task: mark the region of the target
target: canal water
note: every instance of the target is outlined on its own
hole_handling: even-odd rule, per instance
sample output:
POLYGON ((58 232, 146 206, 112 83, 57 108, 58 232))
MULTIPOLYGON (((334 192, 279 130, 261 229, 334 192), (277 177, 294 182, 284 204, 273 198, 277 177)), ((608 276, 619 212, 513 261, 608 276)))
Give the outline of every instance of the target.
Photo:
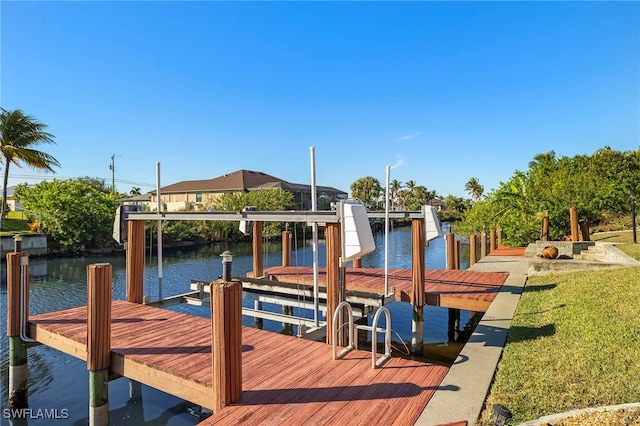
MULTIPOLYGON (((86 425, 88 421, 89 377, 85 362, 44 346, 33 347, 28 350, 28 361, 30 378, 28 419, 10 419, 6 407, 8 399, 8 340, 6 336, 6 263, 3 262, 0 290, 0 308, 2 319, 0 356, 1 402, 0 424, 29 425, 86 425)), ((95 263, 110 263, 113 268, 113 298, 125 299, 126 275, 124 254, 117 256, 30 260, 30 313, 35 314, 85 305, 87 296, 86 266, 95 263)), ((147 386, 131 383, 126 377, 109 382, 110 421, 112 425, 193 425, 202 420, 192 414, 198 410, 192 404, 147 386)), ((223 243, 190 250, 165 251, 163 263, 162 296, 166 297, 188 292, 191 280, 213 281, 222 274, 221 253, 226 250, 233 251, 233 275, 240 276, 252 270, 251 243, 223 243)), ((447 329, 448 309, 425 306, 425 356, 433 360, 446 362, 457 355, 463 343, 450 340, 447 329)), ((411 342, 411 308, 408 303, 393 302, 387 306, 391 313, 394 339, 394 354, 402 355, 407 350, 402 341, 411 342)), ((389 234, 388 269, 411 268, 411 228, 398 228, 389 234)), ((146 258, 144 273, 144 294, 154 300, 158 299, 159 289, 157 260, 155 256, 146 258)), ((430 242, 426 250, 426 268, 431 269, 445 269, 445 249, 443 237, 430 242)), ((313 258, 311 246, 309 242, 293 245, 292 266, 312 266, 313 258)), ((384 236, 378 233, 375 237, 377 250, 362 259, 363 268, 384 266, 384 236)), ((264 242, 264 268, 281 265, 281 247, 279 243, 264 242)), ((209 318, 209 308, 183 304, 168 308, 209 318)), ((262 328, 276 332, 291 332, 291 327, 284 331, 282 323, 264 320, 262 328)), ((320 267, 325 265, 325 247, 321 242, 318 249, 320 267)), ((313 312, 294 308, 294 314, 313 318, 313 312)), ((264 303, 262 308, 281 313, 281 306, 264 303)), ((469 312, 461 311, 461 328, 469 319, 469 312)), ((254 326, 253 318, 243 317, 244 326, 254 326)), ((465 269, 469 259, 463 255, 460 268, 465 269)), ((242 302, 247 307, 254 307, 250 299, 242 302)), ((393 274, 389 279, 392 287, 393 274)))

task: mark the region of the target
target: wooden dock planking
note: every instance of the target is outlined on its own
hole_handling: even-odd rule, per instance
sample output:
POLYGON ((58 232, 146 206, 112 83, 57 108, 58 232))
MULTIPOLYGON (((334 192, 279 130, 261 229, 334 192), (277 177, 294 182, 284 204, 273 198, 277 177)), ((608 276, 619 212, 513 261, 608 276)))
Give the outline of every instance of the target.
MULTIPOLYGON (((509 274, 496 272, 482 272, 462 270, 441 270, 427 269, 425 273, 425 298, 426 304, 431 305, 485 312, 509 274)), ((382 294, 384 290, 384 268, 347 268, 346 273, 346 280, 347 290, 382 294)), ((270 267, 267 272, 272 279, 279 281, 292 283, 309 284, 313 282, 312 267, 270 267)), ((395 287, 396 293, 396 300, 408 302, 411 300, 412 282, 412 271, 408 269, 392 269, 389 274, 389 287, 395 287)), ((326 278, 324 268, 318 268, 318 282, 324 285, 326 278)))
POLYGON ((510 247, 501 245, 492 251, 489 255, 494 256, 525 256, 525 252, 527 247, 510 247))
MULTIPOLYGON (((128 377, 195 403, 206 406, 210 403, 211 375, 210 332, 211 334, 209 319, 191 322, 197 317, 161 309, 120 301, 113 301, 112 308, 111 371, 119 375, 128 377), (187 336, 183 340, 189 344, 180 346, 176 344, 176 330, 186 329, 195 332, 198 322, 203 333, 183 333, 179 333, 187 336), (164 365, 172 361, 177 361, 171 370, 164 365), (199 346, 207 352, 197 353, 195 346, 199 346)), ((30 336, 42 343, 86 361, 86 328, 87 310, 85 306, 35 316, 30 319, 30 336)))
MULTIPOLYGON (((277 424, 287 423, 324 424, 338 420, 345 424, 383 418, 387 424, 413 424, 447 372, 447 368, 393 357, 382 369, 372 369, 370 352, 352 351, 343 360, 332 361, 331 347, 326 344, 251 328, 243 327, 243 395, 239 402, 223 409, 201 424, 236 424, 243 421, 277 424), (357 418, 349 417, 344 411, 357 414, 357 418)), ((212 390, 211 333, 210 320, 163 309, 121 301, 112 301, 111 371, 141 382, 199 405, 210 407, 212 390)), ((87 310, 85 306, 34 316, 30 319, 30 337, 86 361, 86 328, 87 310)))
MULTIPOLYGON (((341 360, 333 361, 320 356, 310 364, 291 373, 286 382, 279 382, 275 387, 265 384, 254 390, 246 392, 240 402, 227 407, 219 413, 204 421, 201 425, 220 424, 255 424, 268 425, 291 424, 357 424, 374 422, 380 424, 413 424, 419 415, 446 373, 446 368, 393 357, 382 369, 371 369, 371 353, 354 351, 341 360)), ((322 348, 327 349, 326 345, 314 342, 322 348)))

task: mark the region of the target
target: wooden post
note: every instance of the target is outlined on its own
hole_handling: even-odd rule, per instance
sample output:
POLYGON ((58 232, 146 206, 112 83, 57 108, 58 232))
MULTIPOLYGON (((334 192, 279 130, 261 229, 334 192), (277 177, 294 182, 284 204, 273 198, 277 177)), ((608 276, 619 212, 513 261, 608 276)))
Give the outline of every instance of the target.
POLYGON ((496 228, 497 240, 496 248, 502 246, 502 228, 499 226, 496 228))
POLYGON ((481 236, 481 255, 480 253, 481 258, 484 258, 487 254, 487 238, 486 231, 482 231, 481 236))
POLYGON ((256 278, 264 276, 263 261, 263 245, 262 241, 263 233, 262 234, 263 227, 263 223, 258 221, 253 221, 253 231, 252 233, 253 237, 252 241, 253 253, 253 277, 256 278))
POLYGON ((495 228, 492 228, 490 231, 489 251, 489 253, 492 253, 496 248, 496 232, 495 228))
POLYGON ((477 236, 474 234, 469 236, 470 254, 469 262, 469 266, 473 266, 476 263, 477 259, 477 251, 476 247, 477 243, 477 236))
POLYGON ((424 220, 420 219, 412 219, 412 285, 411 302, 413 310, 412 323, 412 338, 411 345, 413 354, 422 355, 424 351, 424 321, 425 287, 425 250, 426 244, 424 224, 424 220))
POLYGON ((570 210, 570 217, 571 237, 571 241, 579 241, 579 237, 578 214, 577 209, 574 203, 571 207, 570 210))
POLYGON ((109 425, 108 383, 109 379, 110 355, 111 307, 112 295, 112 267, 109 263, 87 265, 88 300, 87 305, 87 368, 89 372, 89 424, 94 426, 109 425))
POLYGON ((291 231, 282 231, 282 266, 291 266, 291 241, 292 235, 291 231))
POLYGON ((360 257, 353 259, 352 263, 352 267, 355 268, 362 268, 362 258, 360 257))
POLYGON ((549 214, 549 210, 544 210, 543 214, 542 225, 542 241, 549 241, 549 223, 550 219, 549 214))
POLYGON ((455 260, 454 265, 456 270, 459 270, 460 268, 460 251, 461 244, 460 240, 456 240, 455 243, 455 260))
MULTIPOLYGON (((455 319, 456 315, 459 319, 460 314, 458 309, 448 308, 449 319, 449 323, 448 334, 450 340, 455 340, 455 337, 452 337, 457 329, 451 329, 456 326, 455 321, 452 323, 451 318, 455 319)), ((446 235, 447 239, 447 253, 451 252, 455 255, 456 248, 457 244, 453 233, 449 233, 446 235)), ((459 269, 455 261, 449 261, 449 257, 448 255, 447 268, 448 270, 459 269)))
MULTIPOLYGON (((28 378, 27 349, 25 343, 20 337, 21 317, 20 319, 21 293, 21 259, 28 259, 27 253, 21 252, 7 253, 6 259, 7 263, 7 335, 9 339, 9 389, 8 408, 24 408, 28 406, 28 378)), ((28 306, 29 289, 27 284, 25 306, 28 306)), ((28 263, 24 272, 28 275, 28 263)))
POLYGON ((326 307, 327 305, 326 321, 327 325, 326 330, 326 340, 327 344, 332 344, 333 316, 336 309, 339 303, 346 298, 346 293, 341 295, 339 282, 341 249, 341 227, 339 223, 327 223, 325 232, 326 248, 326 276, 327 296, 326 307))
POLYGON ((126 301, 134 303, 143 303, 143 284, 144 262, 145 241, 144 234, 144 221, 132 220, 127 221, 128 235, 126 245, 126 301))
POLYGON ((445 236, 446 248, 446 261, 447 269, 456 269, 455 266, 455 236, 452 232, 448 232, 445 236))
POLYGON ((239 400, 242 394, 242 284, 238 281, 226 282, 219 280, 210 284, 212 329, 213 404, 213 410, 215 414, 229 404, 239 400))
POLYGON ((579 221, 580 229, 581 236, 583 241, 590 241, 590 233, 588 224, 586 220, 587 219, 584 219, 579 221))

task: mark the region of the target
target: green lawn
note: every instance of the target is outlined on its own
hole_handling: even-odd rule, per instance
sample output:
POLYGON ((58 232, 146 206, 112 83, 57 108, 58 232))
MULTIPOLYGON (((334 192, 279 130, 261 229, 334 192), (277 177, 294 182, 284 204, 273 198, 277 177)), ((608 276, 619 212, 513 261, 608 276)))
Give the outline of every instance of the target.
POLYGON ((30 232, 29 228, 26 221, 21 219, 11 218, 11 215, 9 214, 5 221, 4 227, 0 233, 0 235, 11 235, 20 232, 30 232))
MULTIPOLYGON (((497 402, 506 406, 513 412, 512 424, 536 419, 542 416, 580 408, 613 405, 640 401, 640 297, 640 267, 588 272, 579 272, 529 277, 517 309, 493 386, 487 399, 487 408, 481 417, 481 424, 491 424, 491 405, 497 402)), ((619 245, 619 249, 640 260, 640 246, 632 242, 631 231, 596 235, 594 239, 613 242, 622 241, 631 243, 619 245)))

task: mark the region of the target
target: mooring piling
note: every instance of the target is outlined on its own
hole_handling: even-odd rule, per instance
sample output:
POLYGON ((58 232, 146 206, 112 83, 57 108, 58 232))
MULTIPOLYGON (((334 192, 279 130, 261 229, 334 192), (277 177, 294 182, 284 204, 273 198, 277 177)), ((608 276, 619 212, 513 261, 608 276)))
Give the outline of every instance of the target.
POLYGON ((129 220, 127 224, 126 261, 126 301, 134 303, 143 303, 143 282, 145 241, 144 234, 144 221, 137 221, 129 220))
POLYGON ((213 411, 217 412, 226 406, 240 399, 242 392, 242 284, 238 281, 229 282, 218 280, 210 284, 211 300, 211 315, 213 394, 213 411))
POLYGON ((425 293, 425 255, 426 241, 424 220, 418 219, 412 219, 412 285, 411 302, 413 311, 412 316, 412 334, 411 349, 413 354, 422 355, 424 350, 424 315, 425 293))
POLYGON ((109 424, 109 407, 108 388, 110 365, 111 310, 112 292, 112 265, 104 263, 87 265, 87 368, 89 372, 89 422, 91 426, 101 426, 109 424))
POLYGON ((473 234, 469 236, 470 257, 469 258, 469 266, 473 266, 476 263, 477 259, 477 235, 473 234))
POLYGON ((286 230, 282 232, 282 267, 291 266, 291 241, 292 235, 291 231, 286 230))
POLYGON ((580 240, 579 235, 579 229, 578 212, 576 207, 573 203, 570 209, 570 221, 571 237, 571 241, 578 241, 580 240))
POLYGON ((481 259, 487 256, 487 236, 486 231, 482 231, 481 236, 481 255, 480 253, 481 259))
POLYGON ((27 358, 27 347, 21 336, 23 327, 22 323, 27 320, 25 307, 28 306, 29 287, 28 254, 20 251, 20 242, 16 240, 15 252, 7 254, 7 333, 9 340, 9 393, 8 408, 22 408, 28 406, 28 382, 29 376, 27 358))

